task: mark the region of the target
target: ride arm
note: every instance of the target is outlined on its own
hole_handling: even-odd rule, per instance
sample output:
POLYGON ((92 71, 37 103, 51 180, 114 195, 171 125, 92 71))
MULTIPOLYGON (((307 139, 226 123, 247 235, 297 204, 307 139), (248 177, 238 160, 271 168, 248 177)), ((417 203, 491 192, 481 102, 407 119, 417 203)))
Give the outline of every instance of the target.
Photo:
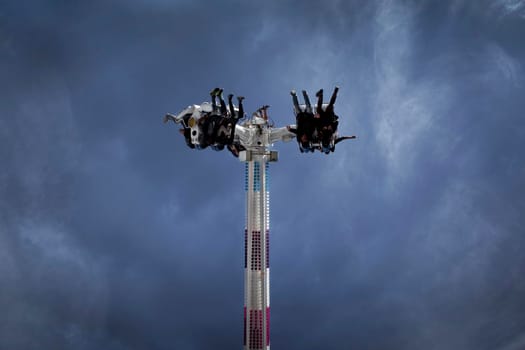
POLYGON ((358 138, 354 135, 352 136, 345 136, 336 138, 334 145, 342 141, 350 139, 354 139, 358 138))
POLYGON ((245 127, 238 124, 236 124, 235 127, 234 140, 239 140, 240 144, 246 147, 247 144, 251 144, 252 142, 252 136, 249 129, 245 127))
POLYGON ((297 135, 297 126, 295 125, 288 125, 286 126, 287 130, 296 135, 297 135))
POLYGON ((282 141, 286 142, 290 141, 296 137, 295 133, 292 132, 291 129, 295 129, 295 125, 292 126, 276 128, 272 128, 270 131, 269 138, 269 142, 272 144, 277 141, 282 141))

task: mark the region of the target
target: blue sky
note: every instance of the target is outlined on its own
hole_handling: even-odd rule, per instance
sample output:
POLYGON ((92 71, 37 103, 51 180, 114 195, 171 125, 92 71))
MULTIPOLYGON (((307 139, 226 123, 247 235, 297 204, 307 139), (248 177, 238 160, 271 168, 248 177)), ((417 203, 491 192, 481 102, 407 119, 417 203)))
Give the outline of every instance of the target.
POLYGON ((244 190, 242 165, 227 152, 191 151, 173 125, 162 125, 162 115, 208 99, 208 91, 217 86, 244 97, 248 113, 267 103, 276 125, 293 123, 290 89, 314 91, 341 86, 336 108, 342 134, 359 135, 357 140, 341 143, 334 154, 300 154, 296 142, 276 145, 281 160, 271 166, 271 266, 272 348, 280 349, 479 349, 516 350, 525 348, 525 219, 525 155, 525 70, 525 0, 441 1, 286 1, 259 3, 244 1, 111 1, 35 1, 0 4, 0 348, 13 349, 233 349, 242 347, 244 190))

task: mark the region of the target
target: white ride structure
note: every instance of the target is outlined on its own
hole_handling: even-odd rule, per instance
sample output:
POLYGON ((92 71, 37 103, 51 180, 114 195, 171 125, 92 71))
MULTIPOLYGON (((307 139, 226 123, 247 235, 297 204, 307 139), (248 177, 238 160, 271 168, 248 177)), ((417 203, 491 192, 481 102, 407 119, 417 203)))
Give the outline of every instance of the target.
MULTIPOLYGON (((239 154, 239 159, 245 163, 246 219, 244 234, 244 246, 245 250, 244 263, 244 346, 244 350, 270 349, 270 320, 269 231, 270 227, 269 184, 269 163, 278 161, 278 152, 272 149, 273 142, 282 141, 289 141, 295 138, 295 134, 289 131, 289 127, 273 128, 267 118, 255 113, 251 118, 235 126, 234 143, 242 145, 244 149, 239 154)), ((186 124, 185 127, 191 129, 191 142, 198 146, 202 131, 198 126, 198 121, 203 114, 212 111, 212 106, 206 102, 200 105, 191 105, 176 116, 171 116, 176 123, 186 124)))
POLYGON ((269 248, 270 216, 269 163, 279 160, 277 151, 270 149, 273 143, 280 140, 289 141, 296 136, 285 128, 271 128, 266 119, 255 116, 250 120, 242 125, 236 125, 236 137, 246 149, 240 153, 239 158, 245 162, 246 219, 245 234, 245 253, 244 266, 245 270, 244 317, 244 350, 258 349, 270 350, 270 281, 269 248))

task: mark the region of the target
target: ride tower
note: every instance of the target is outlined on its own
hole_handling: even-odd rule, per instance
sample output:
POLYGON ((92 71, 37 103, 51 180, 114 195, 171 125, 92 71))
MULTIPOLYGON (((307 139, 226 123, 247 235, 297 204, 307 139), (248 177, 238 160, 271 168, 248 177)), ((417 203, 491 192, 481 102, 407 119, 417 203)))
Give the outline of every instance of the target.
POLYGON ((244 235, 244 315, 244 349, 269 349, 270 339, 270 297, 269 290, 270 286, 269 271, 269 189, 268 185, 269 177, 269 163, 271 159, 271 153, 260 152, 253 152, 245 162, 246 219, 244 235))
MULTIPOLYGON (((233 115, 242 116, 239 98, 239 108, 230 107, 231 111, 230 116, 223 116, 226 125, 209 126, 210 115, 217 112, 215 101, 212 94, 212 104, 205 102, 199 105, 190 105, 177 115, 167 114, 164 118, 165 123, 170 120, 184 127, 180 130, 190 148, 203 149, 209 146, 216 150, 221 150, 226 145, 211 145, 204 141, 209 138, 210 130, 220 130, 223 126, 228 133, 232 132, 227 148, 245 164, 246 215, 244 233, 244 321, 243 340, 244 350, 270 350, 270 270, 269 266, 270 234, 270 192, 269 185, 270 175, 269 171, 270 163, 278 161, 278 153, 271 148, 276 141, 290 141, 297 137, 300 151, 309 153, 318 150, 327 154, 334 151, 337 143, 345 139, 354 139, 356 136, 344 137, 337 137, 337 118, 333 112, 333 106, 338 90, 336 86, 328 105, 322 103, 322 89, 316 94, 318 98, 317 113, 321 114, 329 114, 329 125, 324 124, 319 115, 315 117, 307 93, 303 90, 305 104, 299 104, 295 91, 291 91, 297 124, 276 128, 269 121, 266 109, 270 106, 263 106, 249 118, 240 122, 230 119, 233 115), (311 135, 304 141, 305 125, 299 130, 299 119, 310 118, 310 122, 318 124, 315 131, 311 130, 311 135), (322 135, 330 135, 328 144, 323 140, 322 135), (330 133, 324 134, 327 128, 331 129, 330 133)), ((221 105, 226 105, 221 97, 221 105)))
POLYGON ((295 136, 284 128, 271 128, 266 118, 255 117, 240 126, 236 126, 236 133, 239 137, 239 141, 247 149, 239 153, 239 159, 245 163, 246 219, 244 234, 244 329, 243 343, 245 350, 270 349, 270 277, 269 254, 270 242, 269 238, 270 226, 270 208, 269 169, 270 163, 278 160, 278 152, 271 149, 272 143, 278 140, 289 141, 295 136))

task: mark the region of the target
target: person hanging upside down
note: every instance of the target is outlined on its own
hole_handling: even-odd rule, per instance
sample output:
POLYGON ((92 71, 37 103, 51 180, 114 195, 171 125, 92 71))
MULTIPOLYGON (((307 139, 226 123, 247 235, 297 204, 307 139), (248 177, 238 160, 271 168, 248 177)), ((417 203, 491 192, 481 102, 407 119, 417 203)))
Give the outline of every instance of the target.
POLYGON ((338 117, 334 111, 334 106, 339 88, 335 87, 333 93, 327 106, 323 109, 323 88, 316 93, 317 101, 316 110, 314 115, 307 93, 303 89, 303 94, 305 101, 305 106, 304 110, 300 107, 295 90, 291 92, 297 124, 296 129, 288 129, 295 133, 301 152, 313 152, 315 148, 326 154, 334 151, 336 144, 344 140, 357 138, 355 136, 345 137, 337 137, 338 117))
MULTIPOLYGON (((210 93, 212 100, 213 111, 205 118, 209 120, 208 129, 204 131, 207 134, 210 144, 214 150, 222 150, 226 146, 232 144, 235 132, 235 125, 237 124, 238 120, 244 117, 244 111, 242 102, 245 97, 239 96, 237 98, 239 106, 238 111, 236 111, 232 101, 234 94, 228 94, 228 103, 229 111, 226 107, 226 104, 222 96, 223 89, 219 88, 215 88, 210 93), (217 108, 216 101, 216 97, 219 97, 220 104, 220 108, 217 108)), ((232 147, 227 147, 231 150, 232 147)))
POLYGON ((306 152, 313 152, 314 150, 311 145, 314 141, 315 137, 315 122, 307 92, 303 89, 302 93, 305 100, 305 106, 304 111, 299 104, 296 92, 293 90, 290 92, 294 106, 294 111, 296 115, 296 128, 288 128, 288 130, 296 134, 296 137, 301 153, 306 152))

